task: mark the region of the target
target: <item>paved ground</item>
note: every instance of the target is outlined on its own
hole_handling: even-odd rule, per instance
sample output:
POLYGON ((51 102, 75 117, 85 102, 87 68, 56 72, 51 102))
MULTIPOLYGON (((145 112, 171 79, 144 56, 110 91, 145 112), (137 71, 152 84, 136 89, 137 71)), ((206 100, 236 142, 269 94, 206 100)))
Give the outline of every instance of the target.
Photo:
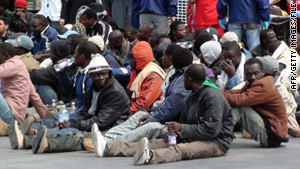
POLYGON ((225 157, 205 159, 184 161, 165 164, 141 166, 134 166, 133 163, 132 158, 96 158, 93 153, 88 153, 85 151, 65 153, 59 153, 36 155, 32 154, 30 150, 12 150, 9 146, 9 141, 7 137, 0 137, 0 169, 61 169, 59 168, 85 169, 102 168, 109 169, 148 168, 157 168, 161 169, 182 168, 190 169, 194 168, 211 169, 266 169, 300 169, 300 164, 299 160, 300 154, 300 139, 291 138, 289 143, 277 148, 268 149, 260 148, 256 142, 252 140, 241 139, 239 138, 234 140, 230 150, 225 157))

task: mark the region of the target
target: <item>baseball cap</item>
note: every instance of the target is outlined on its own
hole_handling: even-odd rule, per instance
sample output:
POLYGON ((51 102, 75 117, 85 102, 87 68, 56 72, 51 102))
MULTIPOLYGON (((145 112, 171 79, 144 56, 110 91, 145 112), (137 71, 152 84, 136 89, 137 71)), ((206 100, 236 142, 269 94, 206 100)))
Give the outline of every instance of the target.
POLYGON ((9 43, 15 47, 20 47, 24 48, 28 50, 31 50, 34 46, 34 44, 32 40, 29 36, 25 35, 22 35, 20 36, 15 39, 9 39, 5 41, 5 42, 9 43))

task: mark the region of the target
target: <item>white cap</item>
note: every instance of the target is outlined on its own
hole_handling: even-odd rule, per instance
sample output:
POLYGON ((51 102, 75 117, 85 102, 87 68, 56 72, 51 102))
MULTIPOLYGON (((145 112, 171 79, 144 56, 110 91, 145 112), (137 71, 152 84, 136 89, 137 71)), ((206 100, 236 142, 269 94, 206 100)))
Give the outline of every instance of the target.
POLYGON ((232 32, 226 32, 220 40, 220 44, 221 42, 222 44, 228 41, 236 41, 238 44, 238 37, 236 33, 232 32))
POLYGON ((92 58, 88 66, 89 67, 88 71, 89 73, 94 72, 105 70, 111 70, 111 68, 105 58, 100 54, 92 54, 91 57, 92 58))
POLYGON ((98 36, 94 36, 88 39, 88 41, 94 43, 96 45, 97 45, 98 48, 102 51, 104 51, 104 46, 105 44, 103 40, 102 36, 96 35, 98 36))

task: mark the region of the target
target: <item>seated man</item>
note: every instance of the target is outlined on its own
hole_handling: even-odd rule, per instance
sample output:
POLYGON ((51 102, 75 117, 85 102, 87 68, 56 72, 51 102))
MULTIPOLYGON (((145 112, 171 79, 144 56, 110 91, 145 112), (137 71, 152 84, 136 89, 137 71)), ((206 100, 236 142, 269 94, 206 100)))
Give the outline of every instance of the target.
MULTIPOLYGON (((59 123, 56 123, 56 127, 57 126, 64 129, 57 131, 57 128, 53 129, 49 129, 49 134, 46 136, 53 138, 60 135, 56 133, 75 133, 79 131, 90 131, 93 124, 94 123, 98 124, 98 127, 103 131, 107 130, 112 127, 119 124, 127 119, 130 114, 130 102, 126 93, 119 83, 113 78, 112 74, 111 69, 103 56, 98 54, 92 56, 92 59, 89 65, 89 72, 93 82, 91 87, 87 93, 87 99, 84 106, 80 112, 79 116, 73 119, 59 123)), ((12 149, 33 148, 33 153, 39 153, 43 152, 43 148, 38 147, 40 144, 41 139, 36 139, 32 136, 22 135, 22 134, 17 125, 16 121, 11 123, 9 130, 9 136, 12 149), (37 144, 33 146, 34 140, 37 140, 37 144)), ((60 151, 65 151, 64 146, 71 147, 71 143, 69 144, 60 144, 62 143, 53 145, 51 146, 55 148, 60 147, 60 151)), ((37 133, 44 135, 48 129, 44 126, 42 126, 38 129, 44 131, 37 133)))
POLYGON ((12 16, 12 20, 13 22, 11 23, 10 30, 12 30, 14 32, 22 32, 27 33, 25 32, 30 32, 29 24, 30 24, 33 15, 34 14, 28 11, 27 10, 27 4, 28 4, 26 0, 15 0, 14 3, 15 12, 14 13, 12 16))
POLYGON ((30 24, 30 28, 32 32, 31 37, 34 43, 34 46, 32 50, 32 54, 36 54, 38 52, 47 50, 49 47, 49 42, 56 41, 57 39, 58 34, 56 30, 49 25, 48 24, 47 18, 42 15, 37 14, 33 16, 30 24))
POLYGON ((1 104, 0 109, 0 136, 7 135, 8 129, 7 125, 13 121, 17 120, 16 123, 22 124, 26 114, 28 104, 29 100, 35 108, 37 112, 41 118, 45 118, 46 113, 44 105, 41 100, 39 96, 35 91, 35 89, 30 79, 29 74, 24 63, 20 60, 19 56, 15 56, 15 49, 11 44, 7 43, 2 43, 0 46, 0 71, 1 87, 0 100, 1 104))
POLYGON ((114 30, 109 36, 109 48, 114 51, 117 55, 118 56, 118 60, 123 66, 123 59, 125 55, 129 52, 130 46, 130 42, 124 38, 124 36, 122 32, 118 30, 114 30))
POLYGON ((242 82, 244 82, 245 77, 244 76, 244 66, 245 62, 249 59, 242 53, 240 48, 236 41, 228 41, 223 44, 223 49, 222 53, 223 61, 220 62, 222 70, 221 75, 218 75, 217 81, 216 84, 220 86, 222 90, 227 89, 229 90, 236 86, 242 82))
POLYGON ((132 48, 132 52, 133 58, 130 59, 131 68, 131 72, 130 81, 126 88, 130 89, 133 93, 132 96, 133 100, 131 104, 131 109, 132 113, 137 112, 139 107, 141 107, 147 110, 147 109, 151 108, 152 104, 157 100, 158 100, 161 95, 160 87, 165 77, 165 73, 156 63, 152 62, 153 56, 152 49, 148 43, 144 41, 136 42, 136 45, 132 48))
POLYGON ((275 32, 271 29, 264 29, 266 30, 261 30, 260 35, 260 45, 256 46, 251 52, 254 58, 255 57, 259 56, 263 56, 267 55, 267 51, 269 44, 270 44, 275 41, 277 40, 277 38, 275 32))
POLYGON ((181 39, 185 38, 187 35, 186 28, 183 22, 179 21, 175 21, 171 23, 170 27, 170 31, 169 36, 172 42, 177 42, 181 39))
POLYGON ((26 66, 28 71, 32 70, 33 69, 39 69, 39 62, 33 58, 32 54, 31 53, 31 49, 32 49, 34 45, 32 39, 26 35, 22 35, 15 39, 10 39, 5 42, 7 42, 13 45, 15 49, 16 55, 19 55, 20 59, 23 61, 26 66))
POLYGON ((261 62, 261 61, 255 58, 250 58, 245 64, 245 73, 247 81, 243 88, 239 90, 225 90, 223 93, 225 97, 231 106, 235 107, 232 112, 234 117, 234 123, 238 122, 241 117, 242 119, 242 127, 251 134, 250 135, 264 147, 276 147, 280 146, 281 142, 288 142, 288 135, 287 120, 285 106, 280 95, 277 90, 274 84, 273 79, 271 76, 264 77, 265 71, 261 62))
POLYGON ((92 137, 96 155, 100 157, 123 156, 134 156, 134 164, 151 164, 176 161, 190 159, 224 156, 228 150, 232 140, 233 120, 230 106, 220 91, 215 88, 215 87, 202 84, 205 80, 205 69, 203 65, 193 64, 187 68, 184 74, 184 87, 188 90, 192 90, 192 93, 184 100, 180 118, 178 122, 166 122, 165 128, 170 132, 174 132, 177 136, 178 144, 174 146, 168 146, 167 141, 162 139, 160 140, 150 140, 149 143, 147 138, 143 138, 139 143, 126 143, 119 141, 114 141, 107 143, 104 138, 98 130, 96 125, 93 126, 92 131, 92 137))

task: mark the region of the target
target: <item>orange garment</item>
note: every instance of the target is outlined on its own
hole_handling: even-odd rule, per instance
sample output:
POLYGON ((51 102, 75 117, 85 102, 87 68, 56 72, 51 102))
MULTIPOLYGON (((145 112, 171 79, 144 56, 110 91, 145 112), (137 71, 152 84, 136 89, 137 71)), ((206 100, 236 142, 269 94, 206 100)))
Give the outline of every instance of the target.
POLYGON ((138 108, 142 107, 147 110, 148 109, 153 105, 153 103, 159 99, 161 95, 160 87, 163 82, 164 76, 164 72, 162 76, 159 72, 160 70, 156 69, 150 70, 151 72, 148 76, 142 79, 136 79, 138 75, 137 71, 138 72, 141 72, 153 59, 153 54, 152 49, 149 43, 145 41, 141 41, 136 43, 132 50, 132 54, 136 61, 136 69, 131 69, 131 72, 130 81, 127 87, 129 89, 130 89, 135 79, 136 80, 140 80, 142 81, 139 92, 138 96, 135 97, 136 99, 132 101, 131 111, 133 113, 137 112, 138 108))

